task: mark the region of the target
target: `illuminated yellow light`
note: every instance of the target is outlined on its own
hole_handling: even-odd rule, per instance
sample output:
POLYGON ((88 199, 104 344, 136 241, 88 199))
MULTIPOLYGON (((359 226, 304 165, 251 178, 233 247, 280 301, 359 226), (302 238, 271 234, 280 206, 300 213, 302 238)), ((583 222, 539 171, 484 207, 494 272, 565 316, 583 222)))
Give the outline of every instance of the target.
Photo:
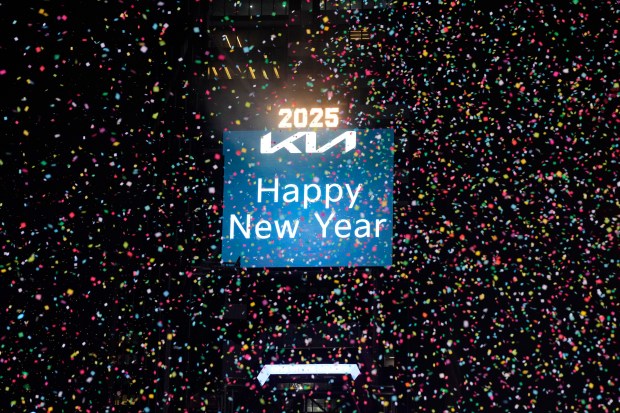
POLYGON ((278 68, 274 66, 274 72, 277 78, 279 79, 280 77, 279 73, 277 69, 278 68))
POLYGON ((367 28, 363 28, 365 29, 357 30, 352 30, 350 33, 350 38, 353 40, 369 40, 370 36, 367 28))
POLYGON ((265 70, 263 69, 262 71, 263 75, 266 80, 269 80, 269 78, 265 70))
POLYGON ((228 78, 228 79, 232 79, 232 77, 227 67, 225 65, 224 69, 228 78))

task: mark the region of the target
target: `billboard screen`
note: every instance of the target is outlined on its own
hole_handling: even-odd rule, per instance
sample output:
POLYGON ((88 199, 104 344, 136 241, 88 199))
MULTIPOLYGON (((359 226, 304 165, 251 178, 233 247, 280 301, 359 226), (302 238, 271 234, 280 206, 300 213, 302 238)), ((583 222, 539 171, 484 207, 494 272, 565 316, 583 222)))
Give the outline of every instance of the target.
POLYGON ((335 129, 318 131, 229 131, 224 133, 223 145, 224 161, 224 179, 222 260, 230 262, 239 259, 243 267, 315 267, 390 266, 392 258, 393 169, 393 131, 388 129, 342 130, 335 129))

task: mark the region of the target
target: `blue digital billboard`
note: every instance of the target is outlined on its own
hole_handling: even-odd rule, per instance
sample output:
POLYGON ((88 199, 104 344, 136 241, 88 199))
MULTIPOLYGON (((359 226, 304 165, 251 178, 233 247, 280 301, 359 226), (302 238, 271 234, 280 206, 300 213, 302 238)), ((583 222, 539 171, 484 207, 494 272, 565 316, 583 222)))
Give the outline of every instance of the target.
POLYGON ((391 266, 392 257, 393 174, 394 140, 393 131, 388 129, 336 130, 314 131, 226 131, 223 138, 224 174, 222 260, 229 263, 239 260, 243 267, 324 267, 391 266))

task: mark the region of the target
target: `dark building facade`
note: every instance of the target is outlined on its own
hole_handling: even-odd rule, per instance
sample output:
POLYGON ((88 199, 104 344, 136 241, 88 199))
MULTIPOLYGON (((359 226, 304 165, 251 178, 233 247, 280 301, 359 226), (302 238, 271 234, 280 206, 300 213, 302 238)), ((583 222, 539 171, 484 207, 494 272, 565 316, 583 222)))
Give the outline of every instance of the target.
MULTIPOLYGON (((331 411, 395 412, 398 404, 395 387, 396 374, 394 349, 386 348, 377 327, 376 317, 381 317, 381 303, 375 291, 389 272, 384 268, 339 268, 332 281, 329 275, 335 268, 254 270, 237 268, 230 276, 239 280, 239 287, 232 291, 223 318, 235 334, 228 334, 221 345, 234 349, 222 361, 222 387, 217 395, 229 412, 244 407, 250 411, 261 408, 272 411, 325 412, 331 411), (337 375, 271 377, 264 386, 259 385, 255 377, 264 365, 286 363, 350 363, 359 365, 363 373, 357 380, 337 375), (355 290, 355 300, 339 298, 334 291, 340 291, 341 287, 355 290), (252 303, 274 303, 272 309, 257 309, 252 303), (321 314, 331 307, 327 319, 321 314)), ((367 80, 380 75, 381 68, 376 64, 363 66, 363 56, 379 33, 371 26, 388 8, 386 2, 339 2, 301 1, 296 2, 251 1, 234 3, 216 2, 206 9, 201 28, 204 48, 196 47, 204 57, 203 72, 197 79, 197 89, 207 91, 207 96, 201 99, 201 114, 219 137, 226 130, 267 130, 276 128, 278 107, 337 107, 343 128, 389 127, 389 122, 379 115, 366 120, 367 106, 358 104, 368 91, 367 80)))

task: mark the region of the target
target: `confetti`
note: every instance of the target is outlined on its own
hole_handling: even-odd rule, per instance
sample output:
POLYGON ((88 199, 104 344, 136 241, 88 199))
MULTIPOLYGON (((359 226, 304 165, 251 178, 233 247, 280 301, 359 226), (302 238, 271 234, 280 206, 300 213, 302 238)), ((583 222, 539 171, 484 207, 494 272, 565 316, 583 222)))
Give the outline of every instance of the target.
POLYGON ((261 386, 256 379, 262 365, 272 363, 357 363, 362 373, 358 379, 338 378, 325 402, 334 411, 375 412, 392 405, 396 411, 571 411, 614 412, 619 410, 618 277, 620 118, 620 6, 614 2, 500 2, 483 6, 470 1, 364 2, 310 2, 302 0, 299 11, 288 13, 298 2, 95 2, 85 9, 62 2, 40 8, 20 7, 5 23, 0 80, 3 91, 0 120, 7 131, 0 154, 2 194, 0 205, 0 280, 4 293, 0 339, 1 411, 217 411, 223 388, 235 389, 234 406, 225 411, 252 412, 286 411, 299 394, 315 394, 319 389, 308 383, 281 390, 273 379, 261 386), (222 138, 224 130, 273 130, 277 107, 339 106, 342 128, 391 128, 395 136, 393 265, 388 268, 245 269, 222 264, 223 165, 222 138), (250 5, 261 5, 266 11, 250 11, 250 5), (328 9, 308 11, 318 3, 328 9))

